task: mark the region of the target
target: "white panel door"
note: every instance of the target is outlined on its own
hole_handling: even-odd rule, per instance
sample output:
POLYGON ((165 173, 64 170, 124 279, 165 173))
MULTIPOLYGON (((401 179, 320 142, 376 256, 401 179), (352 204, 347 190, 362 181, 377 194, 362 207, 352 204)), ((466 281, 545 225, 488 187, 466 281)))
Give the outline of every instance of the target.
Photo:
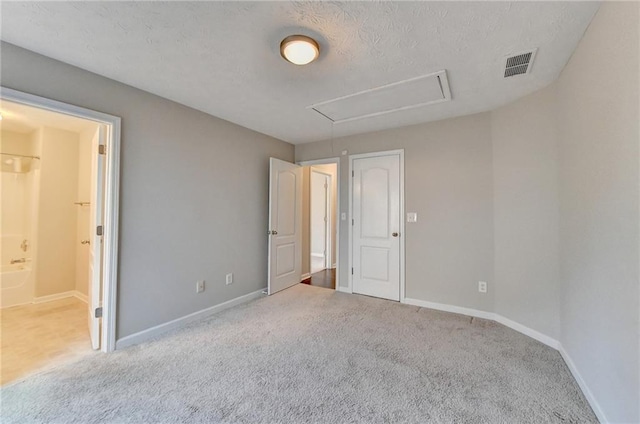
POLYGON ((353 292, 393 300, 400 301, 400 230, 401 226, 400 207, 400 157, 397 153, 392 155, 355 159, 353 163, 353 265, 353 292))
POLYGON ((271 157, 270 162, 269 206, 269 233, 268 266, 268 295, 272 294, 299 283, 301 279, 302 227, 302 168, 294 164, 277 159, 271 157))
POLYGON ((105 144, 106 136, 106 126, 100 126, 92 140, 91 188, 90 211, 90 239, 89 278, 88 301, 89 307, 88 315, 90 336, 93 349, 100 349, 101 318, 96 318, 95 310, 101 306, 102 280, 102 236, 97 234, 97 227, 103 225, 103 201, 104 179, 104 155, 99 154, 99 146, 105 144))

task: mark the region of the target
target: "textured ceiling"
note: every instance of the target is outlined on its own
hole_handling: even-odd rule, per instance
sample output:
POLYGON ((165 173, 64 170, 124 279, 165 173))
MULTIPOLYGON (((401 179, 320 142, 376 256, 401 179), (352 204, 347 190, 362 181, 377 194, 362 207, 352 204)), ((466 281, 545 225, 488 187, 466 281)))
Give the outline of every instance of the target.
POLYGON ((138 2, 1 2, 1 38, 6 41, 176 101, 260 132, 294 143, 300 143, 430 121, 493 109, 543 87, 558 77, 600 4, 592 2, 138 2), (453 101, 335 125, 306 106, 379 86, 432 73, 446 68, 453 101), (320 60, 300 68, 285 61, 279 56, 279 43, 285 36, 298 33, 310 35, 321 44, 320 60), (530 74, 506 79, 502 77, 505 56, 538 47, 538 52, 530 74))

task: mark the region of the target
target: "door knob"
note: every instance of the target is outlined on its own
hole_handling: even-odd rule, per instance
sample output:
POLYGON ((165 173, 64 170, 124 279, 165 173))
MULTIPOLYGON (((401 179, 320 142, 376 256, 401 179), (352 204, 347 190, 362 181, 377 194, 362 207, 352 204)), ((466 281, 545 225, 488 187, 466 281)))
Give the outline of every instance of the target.
POLYGON ((275 231, 272 231, 273 236, 274 235, 277 235, 278 234, 277 231, 273 230, 275 231))
POLYGON ((399 235, 399 233, 395 232, 393 233, 392 234, 393 237, 398 237, 399 235))
POLYGON ((90 240, 83 240, 82 239, 81 244, 85 245, 86 244, 90 244, 90 240))

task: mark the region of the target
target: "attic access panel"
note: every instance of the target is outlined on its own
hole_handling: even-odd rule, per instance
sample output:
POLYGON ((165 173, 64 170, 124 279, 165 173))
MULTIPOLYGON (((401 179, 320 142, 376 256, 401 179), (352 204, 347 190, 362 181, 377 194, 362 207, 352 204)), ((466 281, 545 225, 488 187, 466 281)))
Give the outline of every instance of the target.
POLYGON ((446 71, 442 71, 386 85, 315 104, 308 107, 314 110, 335 123, 345 122, 409 109, 450 100, 451 96, 447 78, 446 71))

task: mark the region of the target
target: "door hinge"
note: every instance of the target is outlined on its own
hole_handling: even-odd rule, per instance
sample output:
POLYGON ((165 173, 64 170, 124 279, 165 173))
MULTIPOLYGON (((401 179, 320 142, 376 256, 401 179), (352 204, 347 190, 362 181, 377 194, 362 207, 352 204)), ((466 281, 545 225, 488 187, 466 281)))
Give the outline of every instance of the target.
POLYGON ((352 171, 352 177, 356 176, 355 175, 355 171, 353 169, 352 171))
POLYGON ((106 153, 106 146, 102 144, 101 143, 98 147, 98 151, 100 155, 105 155, 106 153))
POLYGON ((99 227, 98 225, 96 229, 96 233, 98 236, 102 236, 103 234, 103 226, 101 225, 99 227))
POLYGON ((352 226, 354 226, 354 219, 352 219, 352 226))
POLYGON ((95 318, 101 318, 103 315, 103 308, 101 307, 99 307, 95 309, 95 315, 94 313, 95 318))
POLYGON ((354 269, 352 266, 351 271, 352 276, 354 273, 354 269))

